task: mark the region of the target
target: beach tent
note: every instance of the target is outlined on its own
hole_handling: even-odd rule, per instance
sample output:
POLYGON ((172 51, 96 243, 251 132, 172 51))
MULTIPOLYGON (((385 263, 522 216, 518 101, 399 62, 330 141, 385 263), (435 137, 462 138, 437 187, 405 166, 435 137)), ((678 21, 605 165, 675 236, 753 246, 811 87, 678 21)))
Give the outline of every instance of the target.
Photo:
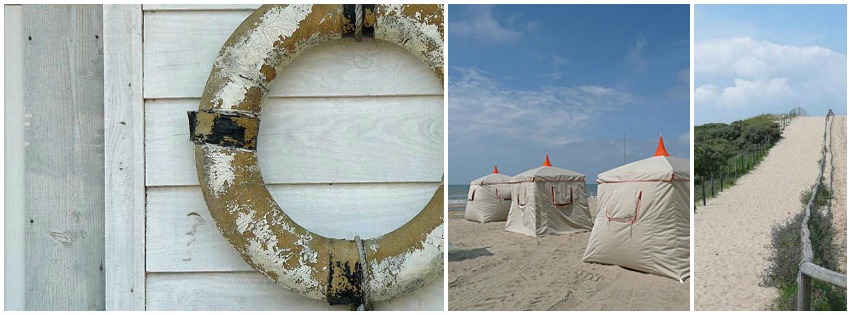
POLYGON ((660 275, 678 280, 683 280, 688 277, 690 271, 689 256, 689 216, 690 212, 689 193, 689 183, 690 177, 688 160, 669 156, 660 135, 657 150, 653 157, 627 164, 599 174, 597 179, 598 187, 597 203, 599 211, 582 261, 616 265, 644 272, 660 275))
POLYGON ((513 177, 512 182, 512 200, 505 230, 532 236, 590 231, 592 223, 585 191, 585 175, 577 172, 552 166, 547 155, 543 166, 524 172, 513 177))
POLYGON ((482 223, 497 221, 506 221, 511 203, 511 183, 512 177, 505 175, 499 173, 498 169, 495 165, 493 173, 474 180, 470 184, 465 212, 465 219, 482 223))

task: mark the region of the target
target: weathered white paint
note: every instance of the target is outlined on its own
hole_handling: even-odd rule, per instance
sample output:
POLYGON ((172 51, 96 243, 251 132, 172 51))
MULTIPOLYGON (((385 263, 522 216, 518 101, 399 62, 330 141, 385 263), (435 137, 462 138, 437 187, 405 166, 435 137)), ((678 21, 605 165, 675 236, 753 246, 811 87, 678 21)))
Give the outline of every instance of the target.
POLYGON ((260 4, 220 4, 143 4, 143 10, 147 12, 158 11, 185 11, 200 10, 204 11, 225 10, 246 10, 250 12, 254 10, 260 6, 260 4))
POLYGON ((389 4, 387 8, 388 13, 380 16, 377 20, 374 38, 396 43, 404 43, 403 46, 409 51, 417 55, 424 63, 434 67, 443 67, 444 63, 444 42, 442 38, 437 25, 427 23, 419 22, 421 12, 417 12, 416 16, 409 16, 403 12, 403 4, 389 4), (431 50, 427 47, 438 47, 438 49, 431 50))
MULTIPOLYGON (((370 292, 370 298, 377 301, 383 301, 395 297, 401 292, 413 290, 435 280, 438 276, 442 276, 443 262, 444 225, 440 225, 428 234, 421 248, 417 248, 397 256, 374 262, 368 267, 372 271, 382 271, 380 272, 370 272, 368 288, 370 292)), ((369 248, 374 251, 380 248, 369 248)))
MULTIPOLYGON (((228 310, 237 311, 241 310, 262 311, 291 310, 310 310, 341 311, 350 310, 348 306, 329 306, 326 302, 300 297, 295 293, 278 286, 257 272, 230 272, 226 273, 171 273, 167 274, 153 273, 148 276, 148 291, 147 300, 148 310, 214 310, 221 311, 228 310)), ((434 281, 424 287, 405 296, 387 301, 375 303, 374 309, 381 311, 404 310, 416 310, 439 311, 443 310, 443 284, 439 281, 434 281)))
MULTIPOLYGON (((439 183, 395 183, 394 184, 270 185, 269 190, 275 200, 286 204, 285 210, 294 221, 306 228, 326 237, 352 239, 357 235, 366 239, 380 236, 403 225, 419 212, 439 183)), ((195 186, 178 187, 153 187, 148 189, 148 203, 147 272, 245 271, 252 270, 221 236, 208 212, 199 187, 195 186)))
POLYGON ((260 269, 275 275, 276 281, 283 286, 303 296, 319 300, 323 300, 326 290, 313 275, 313 265, 317 263, 318 254, 309 245, 313 240, 314 236, 309 233, 297 233, 294 227, 284 220, 280 219, 269 222, 252 216, 256 213, 251 209, 244 209, 236 205, 231 205, 228 210, 231 214, 249 212, 244 216, 250 216, 247 220, 253 221, 253 224, 244 224, 237 227, 240 234, 251 233, 256 237, 246 239, 248 246, 244 251, 260 269), (272 230, 272 226, 278 226, 295 237, 296 241, 293 245, 279 246, 279 241, 276 234, 272 230), (293 256, 297 256, 297 265, 290 268, 282 268, 293 256))
POLYGON ((145 278, 145 200, 144 171, 144 115, 142 95, 142 13, 139 5, 105 5, 103 9, 104 31, 104 143, 105 153, 104 157, 105 199, 105 264, 106 310, 144 310, 145 278))
POLYGON ((25 238, 26 280, 26 309, 31 310, 104 310, 104 196, 103 101, 102 8, 98 5, 24 5, 24 33, 28 37, 25 46, 25 115, 32 115, 25 125, 26 153, 25 183, 27 225, 25 238))
MULTIPOLYGON (((443 98, 435 96, 416 96, 410 97, 306 98, 269 98, 265 103, 261 119, 258 143, 258 158, 266 183, 404 182, 438 182, 443 174, 443 147, 444 141, 443 98)), ((145 106, 147 121, 145 125, 146 134, 147 178, 147 186, 178 186, 198 184, 194 158, 194 144, 189 141, 186 111, 197 110, 198 99, 148 100, 145 106)))
POLYGON ((230 273, 200 273, 152 274, 148 275, 148 289, 147 302, 149 310, 213 310, 217 311, 230 310, 256 311, 311 310, 323 311, 335 310, 340 311, 349 310, 348 306, 330 306, 325 302, 318 300, 305 298, 296 293, 280 287, 258 272, 232 272, 230 273))
MULTIPOLYGON (((269 92, 269 96, 325 96, 434 95, 443 96, 442 85, 434 76, 430 68, 405 49, 394 44, 379 40, 365 39, 359 44, 350 38, 326 43, 301 55, 283 71, 279 72, 269 92)), ((197 98, 201 96, 212 66, 222 45, 235 29, 251 12, 247 11, 170 11, 146 13, 144 22, 145 98, 197 98)))
POLYGON ((211 162, 212 167, 208 169, 206 176, 207 180, 207 185, 211 190, 214 195, 219 196, 227 190, 234 184, 235 177, 233 167, 233 163, 235 156, 232 149, 227 149, 223 147, 211 145, 203 145, 202 149, 208 157, 211 162))
MULTIPOLYGON (((310 50, 279 73, 269 95, 308 96, 296 98, 271 98, 265 103, 258 146, 260 163, 267 182, 280 183, 271 187, 271 193, 297 223, 321 234, 342 231, 362 236, 379 231, 383 234, 400 226, 421 209, 431 196, 443 171, 443 139, 444 133, 442 87, 429 68, 404 49, 381 41, 367 40, 359 44, 349 40, 339 40, 310 50), (440 95, 436 97, 411 97, 407 95, 440 95)), ((147 229, 147 277, 146 298, 148 309, 252 309, 256 310, 313 309, 333 310, 347 307, 331 307, 280 288, 257 272, 232 273, 250 269, 218 233, 202 199, 195 174, 193 145, 189 142, 185 111, 195 109, 213 62, 223 42, 250 12, 246 11, 158 11, 144 14, 144 52, 146 112, 146 180, 148 186, 147 229)), ((377 305, 377 309, 443 309, 443 283, 434 280, 424 288, 377 305)))
MULTIPOLYGON (((290 37, 298 28, 300 23, 312 10, 313 4, 292 4, 283 7, 277 6, 270 9, 260 18, 255 29, 249 32, 240 40, 222 50, 216 60, 215 65, 220 69, 217 73, 220 77, 228 79, 228 83, 219 90, 211 101, 216 104, 220 104, 219 109, 236 109, 239 104, 243 102, 247 92, 246 86, 254 86, 256 81, 265 89, 269 89, 259 69, 263 64, 276 57, 275 41, 279 36, 290 37), (250 75, 257 75, 254 77, 245 77, 250 75)), ((284 56, 281 67, 288 65, 297 54, 284 56)))
POLYGON ((25 272, 24 243, 26 222, 24 204, 25 200, 24 179, 25 169, 24 146, 24 53, 25 35, 23 31, 23 9, 21 5, 4 5, 4 12, 4 80, 4 121, 5 125, 4 148, 5 152, 4 169, 5 174, 4 183, 5 187, 4 216, 4 309, 8 311, 25 311, 25 272))

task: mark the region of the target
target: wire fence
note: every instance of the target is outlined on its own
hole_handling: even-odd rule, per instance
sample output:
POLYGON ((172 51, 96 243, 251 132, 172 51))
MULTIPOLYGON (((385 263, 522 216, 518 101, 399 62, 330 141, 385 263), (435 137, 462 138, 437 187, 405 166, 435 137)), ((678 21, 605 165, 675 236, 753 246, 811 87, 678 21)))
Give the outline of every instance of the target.
POLYGON ((697 176, 695 183, 695 203, 701 203, 705 207, 707 198, 711 198, 716 196, 726 188, 732 186, 737 179, 756 167, 764 158, 773 144, 766 141, 757 145, 753 151, 744 151, 729 160, 724 167, 720 170, 708 176, 697 176))
MULTIPOLYGON (((824 139, 820 164, 819 174, 816 182, 813 187, 811 197, 804 210, 804 217, 802 221, 801 240, 801 261, 797 279, 798 286, 797 299, 797 309, 800 311, 809 311, 811 304, 811 279, 814 278, 830 284, 844 288, 847 288, 847 275, 836 272, 817 265, 813 263, 813 256, 812 243, 810 235, 809 224, 811 213, 816 210, 817 196, 824 177, 825 166, 827 162, 827 154, 830 153, 830 160, 831 170, 829 188, 832 192, 833 170, 833 162, 832 145, 830 137, 834 113, 830 109, 825 118, 825 126, 824 139)), ((827 201, 828 211, 832 211, 830 197, 827 201)))
MULTIPOLYGON (((756 150, 747 151, 743 150, 738 154, 727 161, 726 165, 719 170, 706 176, 702 176, 698 175, 695 180, 695 203, 705 206, 707 199, 715 197, 726 188, 728 188, 734 184, 737 179, 756 167, 762 161, 774 144, 766 141, 756 146, 756 150)), ((793 118, 807 115, 806 110, 800 107, 795 107, 787 113, 778 115, 776 122, 782 132, 790 125, 793 118)))

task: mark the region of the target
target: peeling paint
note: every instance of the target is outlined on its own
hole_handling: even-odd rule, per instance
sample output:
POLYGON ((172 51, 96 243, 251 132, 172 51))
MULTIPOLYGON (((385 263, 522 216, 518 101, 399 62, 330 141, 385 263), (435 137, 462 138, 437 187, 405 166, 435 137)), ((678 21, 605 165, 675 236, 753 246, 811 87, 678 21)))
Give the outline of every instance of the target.
POLYGON ((444 228, 442 224, 426 236, 421 249, 413 249, 399 255, 379 260, 373 260, 370 264, 371 274, 369 286, 372 299, 376 301, 386 300, 407 292, 412 291, 442 276, 443 268, 443 242, 444 228))
POLYGON ((234 172, 233 167, 234 155, 228 149, 213 145, 201 145, 205 152, 204 156, 207 164, 205 177, 209 188, 216 196, 220 195, 234 183, 234 172))
POLYGON ((391 42, 401 46, 405 48, 431 67, 436 76, 442 81, 444 77, 443 68, 443 5, 436 6, 432 5, 412 5, 390 4, 389 5, 376 5, 377 16, 375 30, 375 38, 391 42))
MULTIPOLYGON (((254 150, 235 147, 224 147, 205 143, 196 145, 196 165, 205 200, 218 229, 249 265, 285 288, 314 299, 356 298, 361 291, 358 268, 367 267, 370 299, 384 300, 413 290, 438 277, 443 271, 443 185, 439 188, 421 213, 402 227, 377 239, 365 240, 367 266, 361 267, 355 241, 328 239, 304 229, 287 216, 270 195, 261 175, 254 150)), ((280 71, 302 52, 323 42, 341 37, 344 24, 341 5, 264 5, 245 20, 223 46, 213 67, 198 110, 224 110, 259 115, 268 88, 280 71)), ((429 65, 439 79, 443 81, 443 5, 376 5, 374 11, 366 12, 366 24, 374 23, 376 38, 392 42, 405 48, 429 65)))

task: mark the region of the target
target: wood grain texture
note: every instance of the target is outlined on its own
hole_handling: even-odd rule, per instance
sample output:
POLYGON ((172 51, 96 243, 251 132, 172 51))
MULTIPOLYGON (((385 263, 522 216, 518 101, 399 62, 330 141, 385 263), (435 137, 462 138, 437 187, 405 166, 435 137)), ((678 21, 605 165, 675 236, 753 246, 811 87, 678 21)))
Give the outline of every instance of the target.
MULTIPOLYGON (((280 72, 270 92, 270 96, 344 96, 385 95, 442 95, 442 84, 425 65, 403 48, 387 42, 366 39, 359 43, 350 39, 329 42, 302 55, 284 70, 280 72)), ((251 11, 180 11, 176 12, 153 12, 145 14, 144 35, 145 99, 200 97, 218 52, 225 41, 251 11)))
MULTIPOLYGON (((330 306, 325 302, 307 299, 276 285, 257 272, 236 272, 232 273, 153 273, 148 275, 147 284, 147 302, 149 310, 221 310, 244 311, 293 310, 348 310, 349 306, 330 306)), ((435 281, 418 290, 391 300, 375 303, 375 309, 384 311, 397 310, 427 310, 438 311, 443 310, 443 284, 439 281, 435 281)))
MULTIPOLYGON (((356 234, 366 238, 381 235, 404 224, 425 206, 442 179, 444 142, 443 87, 426 66, 402 48, 386 42, 341 40, 323 45, 301 56, 279 74, 264 107, 259 142, 260 166, 273 196, 294 220, 317 233, 332 237, 351 238, 356 234)), ((145 258, 145 301, 147 310, 346 310, 346 306, 332 307, 294 294, 279 287, 249 267, 221 236, 208 212, 199 187, 195 168, 193 144, 189 141, 187 111, 197 110, 199 99, 213 63, 224 41, 251 11, 218 5, 143 5, 143 73, 146 205, 145 258)), ((378 305, 377 309, 443 310, 443 281, 436 281, 417 291, 378 305)))
MULTIPOLYGON (((439 182, 443 173, 443 97, 420 96, 415 97, 315 98, 275 98, 267 100, 263 110, 258 145, 258 154, 262 171, 267 184, 286 183, 413 182, 439 182)), ((194 161, 194 145, 189 141, 187 111, 197 110, 197 99, 181 100, 159 100, 146 102, 146 128, 147 186, 197 185, 198 181, 194 161)))
POLYGON ((8 311, 25 311, 25 255, 24 243, 26 224, 24 204, 25 198, 24 184, 25 172, 24 120, 24 53, 25 37, 23 27, 23 9, 21 5, 4 5, 4 54, 5 68, 4 95, 5 149, 4 170, 5 174, 4 225, 4 309, 8 311))
POLYGON ((252 11, 258 8, 261 4, 227 4, 222 3, 218 4, 144 4, 142 7, 145 12, 156 11, 208 11, 231 10, 245 10, 252 11))
POLYGON ((28 223, 25 240, 26 246, 26 309, 31 310, 104 310, 104 284, 103 261, 104 257, 103 100, 102 7, 98 5, 24 5, 24 31, 28 38, 25 48, 26 90, 25 101, 27 115, 32 115, 26 126, 26 212, 28 223))
MULTIPOLYGON (((410 184, 346 184, 324 185, 273 185, 269 187, 271 193, 287 214, 298 223, 314 232, 327 237, 351 239, 358 235, 365 239, 383 235, 401 226, 422 210, 440 183, 410 184)), ((147 235, 147 272, 226 271, 253 271, 230 246, 219 232, 208 211, 199 187, 186 187, 148 188, 147 235)))
POLYGON ((140 5, 104 5, 104 92, 105 106, 104 110, 105 216, 105 248, 106 310, 144 310, 144 285, 145 281, 144 252, 145 245, 144 118, 142 91, 142 13, 140 5))

